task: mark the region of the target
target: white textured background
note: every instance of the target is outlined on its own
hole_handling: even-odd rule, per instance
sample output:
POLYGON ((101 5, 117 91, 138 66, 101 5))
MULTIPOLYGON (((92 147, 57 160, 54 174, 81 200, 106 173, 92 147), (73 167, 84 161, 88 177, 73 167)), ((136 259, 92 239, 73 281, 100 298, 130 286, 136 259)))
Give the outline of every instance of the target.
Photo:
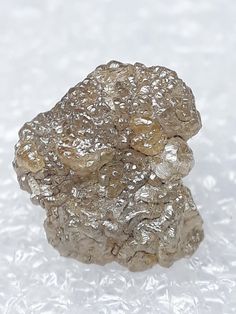
POLYGON ((236 0, 230 0, 118 0, 0 0, 0 313, 19 314, 59 314, 63 313, 80 314, 121 314, 125 313, 156 314, 232 314, 236 312, 236 127, 236 0), (173 69, 192 87, 203 119, 204 127, 200 134, 190 142, 195 153, 196 165, 186 181, 191 188, 205 222, 205 240, 192 259, 178 261, 170 270, 157 267, 142 273, 131 273, 115 264, 103 267, 83 265, 75 261, 59 257, 57 252, 47 244, 43 228, 44 211, 30 203, 28 194, 20 191, 11 165, 14 144, 17 140, 17 131, 25 121, 30 120, 39 112, 50 109, 65 93, 72 86, 81 80, 96 66, 114 58, 126 62, 142 62, 148 65, 164 65, 173 69))

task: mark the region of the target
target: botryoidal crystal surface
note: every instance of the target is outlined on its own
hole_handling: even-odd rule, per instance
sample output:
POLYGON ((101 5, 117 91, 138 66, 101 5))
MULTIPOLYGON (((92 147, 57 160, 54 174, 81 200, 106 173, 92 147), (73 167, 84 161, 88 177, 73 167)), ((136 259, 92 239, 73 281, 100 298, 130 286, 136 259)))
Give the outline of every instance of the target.
POLYGON ((175 72, 160 66, 147 67, 139 63, 133 65, 112 61, 107 64, 99 66, 80 83, 73 87, 50 111, 40 114, 23 126, 19 132, 19 141, 16 146, 14 165, 21 188, 29 192, 33 203, 41 205, 46 211, 45 229, 49 243, 59 251, 61 255, 71 257, 86 263, 104 264, 115 261, 127 267, 132 271, 140 271, 151 267, 157 263, 168 268, 175 260, 193 254, 203 238, 202 221, 188 188, 183 185, 182 178, 189 173, 193 165, 193 154, 186 141, 198 132, 201 127, 200 115, 196 109, 194 97, 190 88, 179 78, 175 72))

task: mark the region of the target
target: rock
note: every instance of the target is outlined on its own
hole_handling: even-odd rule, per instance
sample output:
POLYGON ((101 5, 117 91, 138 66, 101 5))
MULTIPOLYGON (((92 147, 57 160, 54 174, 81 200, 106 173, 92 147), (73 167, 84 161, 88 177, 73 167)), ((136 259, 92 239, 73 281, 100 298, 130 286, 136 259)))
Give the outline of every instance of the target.
POLYGON ((139 63, 133 65, 112 61, 105 65, 101 65, 84 80, 71 89, 50 111, 40 114, 30 122, 26 123, 19 132, 19 141, 16 146, 14 165, 21 188, 29 192, 33 203, 41 205, 46 211, 45 228, 48 240, 63 256, 71 257, 86 263, 104 264, 115 261, 127 267, 132 271, 139 271, 147 269, 158 263, 162 266, 169 267, 175 260, 193 254, 203 238, 202 220, 193 201, 190 191, 182 183, 182 178, 188 174, 193 165, 193 154, 186 141, 196 134, 201 127, 200 115, 196 109, 193 94, 175 72, 160 66, 147 67, 139 63))

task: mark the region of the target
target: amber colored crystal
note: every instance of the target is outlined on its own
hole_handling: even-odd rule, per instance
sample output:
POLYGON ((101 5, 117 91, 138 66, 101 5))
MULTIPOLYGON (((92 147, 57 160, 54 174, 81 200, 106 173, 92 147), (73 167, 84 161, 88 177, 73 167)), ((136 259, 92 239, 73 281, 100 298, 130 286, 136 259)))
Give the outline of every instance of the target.
POLYGON ((19 141, 16 146, 14 165, 21 188, 29 192, 34 204, 40 204, 46 211, 45 228, 48 240, 63 256, 71 257, 86 263, 104 264, 115 261, 134 271, 145 270, 157 263, 168 268, 175 260, 193 254, 203 238, 202 221, 188 188, 183 185, 182 178, 189 173, 193 165, 193 154, 187 143, 188 139, 195 135, 201 127, 200 115, 196 109, 194 97, 191 91, 175 72, 160 66, 147 67, 139 63, 133 65, 113 61, 100 66, 83 81, 72 88, 68 92, 50 111, 40 114, 22 127, 19 133, 19 141))

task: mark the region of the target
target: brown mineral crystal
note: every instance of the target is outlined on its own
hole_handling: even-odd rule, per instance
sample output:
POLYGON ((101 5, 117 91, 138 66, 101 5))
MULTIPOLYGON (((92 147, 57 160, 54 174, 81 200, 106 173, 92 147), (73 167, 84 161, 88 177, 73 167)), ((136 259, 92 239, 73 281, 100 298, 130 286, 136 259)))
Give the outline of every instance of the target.
POLYGON ((73 257, 81 262, 103 264, 115 261, 134 271, 140 271, 151 267, 157 263, 168 268, 176 259, 193 254, 203 238, 202 222, 189 190, 182 183, 182 178, 188 174, 193 165, 193 154, 186 141, 196 134, 202 126, 192 92, 174 71, 158 66, 147 67, 139 63, 133 65, 112 61, 105 65, 101 65, 83 81, 72 88, 68 92, 50 111, 40 114, 30 122, 26 123, 19 132, 20 139, 16 147, 14 165, 21 188, 29 192, 34 204, 40 204, 46 211, 45 228, 48 240, 63 256, 73 257))

